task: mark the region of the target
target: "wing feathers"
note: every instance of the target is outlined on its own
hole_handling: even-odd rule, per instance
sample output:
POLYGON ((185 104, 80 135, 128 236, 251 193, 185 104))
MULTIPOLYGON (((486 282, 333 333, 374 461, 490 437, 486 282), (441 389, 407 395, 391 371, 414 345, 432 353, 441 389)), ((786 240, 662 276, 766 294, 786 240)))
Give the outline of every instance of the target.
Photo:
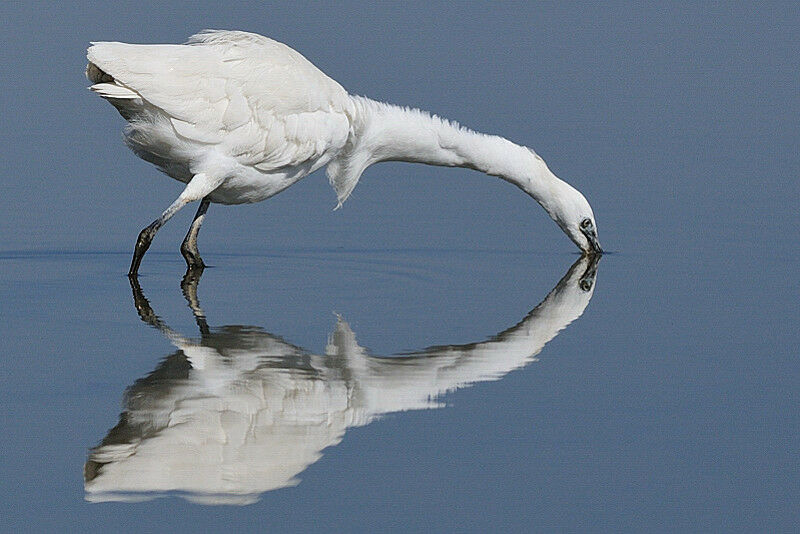
POLYGON ((140 98, 167 113, 178 135, 200 142, 216 144, 240 162, 266 172, 283 166, 304 164, 328 152, 338 151, 346 141, 350 128, 347 114, 351 101, 343 88, 325 75, 298 53, 287 46, 262 36, 240 32, 206 31, 191 37, 187 45, 136 45, 112 42, 93 43, 87 54, 90 61, 124 87, 106 83, 96 84, 96 92, 108 98, 140 98), (131 94, 136 96, 109 96, 131 94))

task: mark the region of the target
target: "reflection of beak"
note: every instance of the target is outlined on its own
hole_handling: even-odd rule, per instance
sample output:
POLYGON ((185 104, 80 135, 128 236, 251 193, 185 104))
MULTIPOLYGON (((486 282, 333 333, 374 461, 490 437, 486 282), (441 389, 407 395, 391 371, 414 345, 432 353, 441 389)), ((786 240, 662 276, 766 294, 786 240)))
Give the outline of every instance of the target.
POLYGON ((603 250, 599 243, 596 232, 594 227, 590 225, 590 227, 585 229, 581 227, 581 231, 587 239, 590 245, 592 250, 585 252, 588 254, 602 254, 603 250))
POLYGON ((597 267, 601 257, 601 254, 592 254, 584 257, 587 262, 586 268, 579 281, 579 287, 584 291, 588 291, 592 289, 597 273, 597 267))

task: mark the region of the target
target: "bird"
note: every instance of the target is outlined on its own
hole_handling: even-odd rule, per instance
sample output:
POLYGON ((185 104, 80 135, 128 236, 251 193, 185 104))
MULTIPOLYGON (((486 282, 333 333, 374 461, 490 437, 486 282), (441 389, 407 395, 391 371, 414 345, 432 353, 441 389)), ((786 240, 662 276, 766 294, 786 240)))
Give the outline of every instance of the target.
POLYGON ((586 198, 576 189, 557 177, 534 150, 494 135, 483 134, 418 109, 390 104, 350 93, 290 46, 255 33, 225 30, 205 30, 191 36, 185 44, 132 44, 117 42, 93 42, 87 50, 89 89, 111 103, 127 122, 123 140, 135 154, 186 186, 175 201, 138 234, 128 275, 135 278, 142 260, 157 231, 183 206, 199 200, 199 206, 180 249, 190 271, 205 268, 196 241, 210 203, 231 205, 257 202, 270 198, 309 174, 327 165, 327 176, 337 196, 337 210, 350 195, 367 166, 384 161, 400 161, 473 169, 512 183, 537 201, 584 254, 602 254, 594 214, 586 198))
POLYGON ((538 306, 517 323, 489 339, 475 343, 443 345, 394 356, 375 356, 361 346, 347 322, 339 316, 323 353, 313 353, 257 326, 210 326, 197 298, 198 275, 181 284, 199 331, 199 337, 178 333, 156 314, 137 281, 131 278, 134 305, 142 321, 164 335, 176 350, 164 358, 151 373, 135 381, 125 392, 119 423, 89 453, 84 469, 85 498, 91 502, 150 499, 175 492, 187 500, 209 504, 252 504, 261 493, 299 484, 299 475, 322 457, 325 449, 340 443, 349 428, 364 426, 391 413, 444 407, 441 396, 474 384, 502 379, 506 374, 534 362, 547 343, 583 314, 593 296, 600 255, 581 256, 538 306))

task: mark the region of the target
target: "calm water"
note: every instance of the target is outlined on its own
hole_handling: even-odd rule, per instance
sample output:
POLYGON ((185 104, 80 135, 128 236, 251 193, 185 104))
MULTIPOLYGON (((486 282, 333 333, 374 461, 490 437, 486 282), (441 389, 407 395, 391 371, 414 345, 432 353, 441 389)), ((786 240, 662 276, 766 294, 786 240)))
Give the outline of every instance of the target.
POLYGON ((124 275, 128 254, 7 253, 2 256, 3 333, 3 479, 9 488, 3 522, 18 525, 192 529, 199 524, 212 530, 232 523, 266 529, 312 530, 392 527, 400 530, 522 528, 528 525, 607 529, 668 525, 688 528, 790 527, 796 518, 797 366, 792 324, 773 319, 793 313, 796 301, 784 287, 754 286, 747 260, 731 262, 658 255, 607 254, 595 269, 577 256, 465 251, 320 251, 259 256, 207 255, 212 264, 197 285, 181 283, 181 257, 162 253, 148 257, 148 272, 133 291, 124 275))
POLYGON ((477 3, 338 4, 334 9, 296 1, 283 7, 261 2, 175 4, 142 0, 135 3, 3 3, 0 193, 0 531, 556 531, 653 531, 792 532, 800 520, 800 411, 798 210, 800 165, 800 6, 796 3, 632 6, 628 3, 498 5, 489 11, 477 3), (467 170, 387 163, 368 169, 344 209, 333 212, 334 195, 322 174, 310 177, 263 204, 245 207, 211 207, 199 243, 209 267, 199 281, 184 284, 178 247, 194 210, 182 211, 160 232, 143 263, 138 289, 125 276, 135 235, 179 194, 180 187, 128 152, 120 142, 121 117, 86 89, 84 54, 88 41, 177 42, 206 27, 254 30, 293 45, 353 93, 415 106, 534 147, 557 174, 583 191, 592 204, 606 254, 597 266, 578 263, 572 245, 537 205, 512 186, 467 170))

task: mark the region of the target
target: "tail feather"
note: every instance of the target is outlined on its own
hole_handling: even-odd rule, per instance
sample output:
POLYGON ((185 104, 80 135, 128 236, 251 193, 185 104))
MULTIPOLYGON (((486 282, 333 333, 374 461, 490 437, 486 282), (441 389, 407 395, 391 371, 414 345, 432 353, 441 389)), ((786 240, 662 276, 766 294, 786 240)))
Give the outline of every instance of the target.
POLYGON ((140 98, 140 95, 128 88, 112 83, 97 83, 88 88, 103 98, 114 99, 136 99, 140 98))
MULTIPOLYGON (((191 89, 203 76, 203 67, 193 68, 197 61, 205 58, 204 51, 198 48, 180 45, 144 45, 115 42, 93 42, 86 52, 88 61, 86 75, 94 85, 90 88, 104 98, 123 100, 142 99, 160 107, 165 107, 178 95, 188 93, 191 89), (192 76, 182 76, 187 68, 192 76)), ((220 85, 224 88, 224 79, 220 85)))
POLYGON ((87 50, 87 57, 90 63, 95 65, 101 72, 106 72, 115 77, 117 71, 124 71, 132 50, 135 50, 136 45, 114 42, 92 42, 90 47, 87 50))
POLYGON ((94 84, 88 88, 104 98, 111 99, 131 100, 140 98, 139 94, 131 89, 121 84, 110 74, 105 71, 103 67, 99 66, 95 61, 103 61, 97 56, 104 57, 108 61, 109 54, 103 52, 107 52, 108 47, 102 46, 108 43, 99 43, 90 47, 87 54, 89 61, 86 68, 86 76, 94 84))

